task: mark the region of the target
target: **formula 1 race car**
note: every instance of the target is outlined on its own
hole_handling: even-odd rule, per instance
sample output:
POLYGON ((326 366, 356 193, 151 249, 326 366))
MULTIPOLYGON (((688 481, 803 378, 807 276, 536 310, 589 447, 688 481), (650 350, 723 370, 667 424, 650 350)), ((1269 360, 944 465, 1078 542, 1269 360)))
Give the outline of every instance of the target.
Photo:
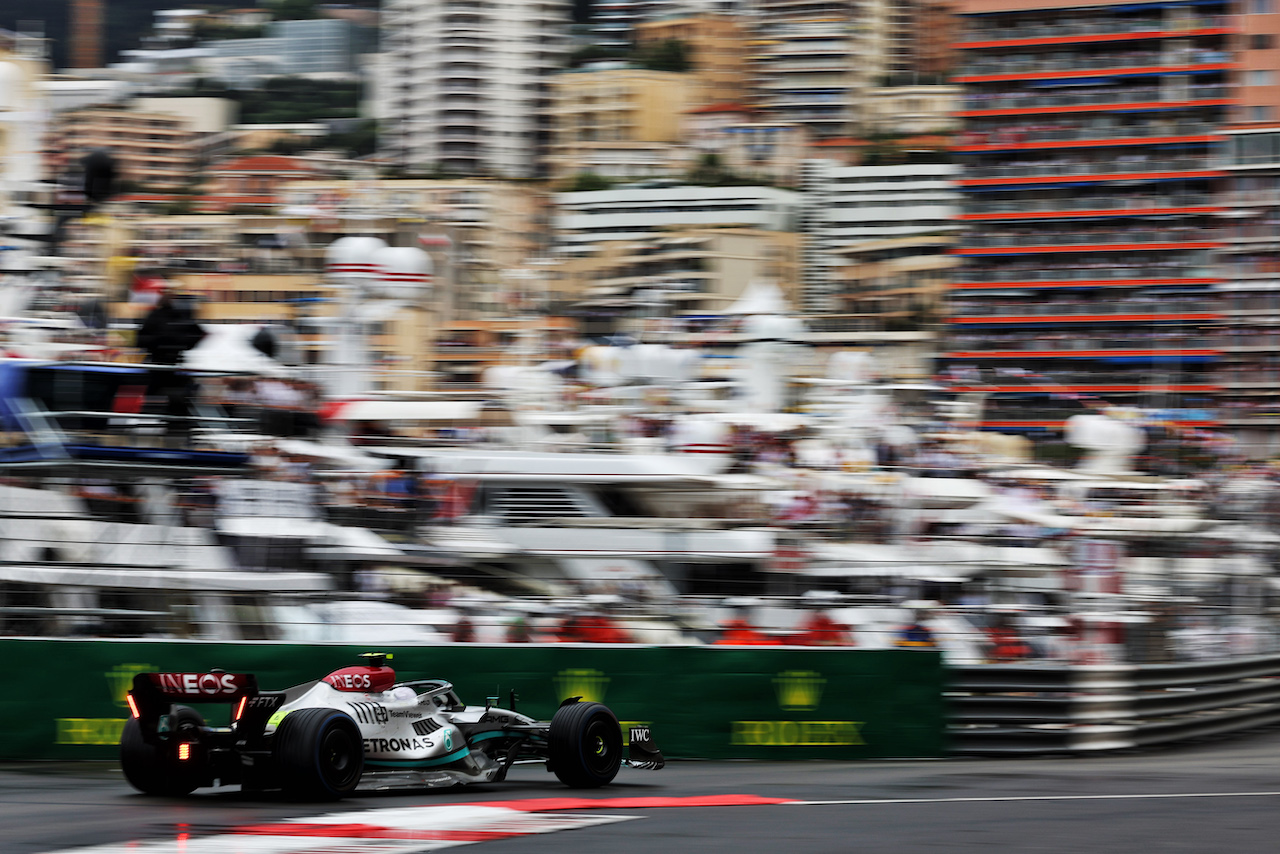
POLYGON ((363 782, 369 787, 436 786, 502 781, 514 763, 543 762, 567 786, 582 788, 609 785, 622 765, 652 769, 663 768, 664 758, 654 745, 649 726, 630 726, 629 755, 624 758, 621 728, 614 713, 602 704, 575 697, 564 700, 550 722, 539 722, 515 711, 514 692, 508 709, 497 708, 493 697, 484 706, 464 705, 449 682, 437 678, 398 683, 384 653, 369 653, 366 664, 339 669, 320 680, 277 692, 259 691, 255 676, 215 670, 207 673, 144 673, 136 675, 127 697, 132 717, 125 724, 120 745, 122 769, 129 783, 144 794, 185 795, 202 786, 239 783, 246 790, 278 789, 302 799, 335 799, 351 793, 363 782), (188 703, 231 703, 230 725, 210 726, 188 703))

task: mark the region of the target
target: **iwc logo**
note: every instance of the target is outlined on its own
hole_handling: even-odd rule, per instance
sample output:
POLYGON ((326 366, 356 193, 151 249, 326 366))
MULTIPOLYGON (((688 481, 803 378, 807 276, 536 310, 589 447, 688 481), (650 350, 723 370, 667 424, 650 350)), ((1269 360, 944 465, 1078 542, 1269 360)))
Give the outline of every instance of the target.
POLYGON ((590 669, 570 669, 559 672, 554 679, 558 698, 563 699, 576 696, 587 702, 603 702, 611 679, 602 672, 590 669))
POLYGON ((819 672, 811 671, 784 671, 777 674, 773 680, 779 707, 786 711, 813 711, 820 705, 826 681, 819 672))
MULTIPOLYGON (((863 722, 855 721, 787 720, 731 721, 731 744, 764 747, 845 747, 865 744, 860 731, 863 722)), ((827 680, 817 671, 788 671, 779 672, 772 681, 778 705, 784 712, 813 712, 820 706, 827 680)))

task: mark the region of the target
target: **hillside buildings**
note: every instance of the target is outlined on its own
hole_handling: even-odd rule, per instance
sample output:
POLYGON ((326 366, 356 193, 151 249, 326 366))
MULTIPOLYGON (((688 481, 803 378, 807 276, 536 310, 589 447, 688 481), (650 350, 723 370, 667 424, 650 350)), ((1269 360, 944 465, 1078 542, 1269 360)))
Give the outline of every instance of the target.
POLYGON ((408 171, 456 175, 479 175, 524 179, 544 176, 544 158, 551 141, 550 77, 563 67, 570 13, 568 0, 497 0, 482 4, 462 4, 446 0, 392 0, 384 7, 383 32, 390 114, 396 117, 380 142, 386 158, 408 171))

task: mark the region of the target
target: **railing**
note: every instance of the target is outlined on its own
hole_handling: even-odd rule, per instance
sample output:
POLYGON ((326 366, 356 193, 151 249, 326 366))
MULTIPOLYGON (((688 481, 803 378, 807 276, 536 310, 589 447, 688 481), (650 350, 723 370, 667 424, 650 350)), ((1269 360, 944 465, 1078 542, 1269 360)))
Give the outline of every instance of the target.
POLYGON ((968 111, 1035 108, 1046 107, 1106 105, 1129 103, 1154 102, 1175 102, 1230 98, 1230 90, 1227 86, 1209 85, 1193 85, 1178 89, 1163 89, 1156 87, 1117 88, 1102 90, 1089 90, 1074 92, 1015 92, 986 96, 981 94, 965 97, 962 109, 968 111))
POLYGON ((1074 335, 1063 334, 1050 337, 1016 337, 975 340, 965 335, 952 339, 951 345, 953 349, 968 351, 1003 351, 1060 352, 1106 350, 1137 350, 1152 351, 1220 348, 1223 343, 1219 338, 1211 336, 1179 336, 1175 338, 1133 337, 1082 337, 1074 335))
POLYGON ((1016 755, 1112 751, 1174 742, 1251 729, 1280 722, 1280 655, 1229 660, 1147 665, 1048 666, 1011 664, 954 666, 948 669, 949 736, 951 753, 965 755, 1016 755))
POLYGON ((993 201, 966 200, 963 209, 964 214, 987 213, 1065 212, 1087 210, 1115 210, 1140 211, 1144 210, 1210 206, 1219 203, 1212 195, 1189 195, 1150 196, 1142 195, 1114 196, 1081 196, 1040 198, 1032 197, 993 201))
POLYGON ((996 60, 972 63, 963 67, 958 71, 957 76, 965 76, 1101 69, 1113 69, 1147 67, 1164 67, 1223 63, 1232 61, 1229 53, 1221 51, 1203 50, 1197 51, 1166 53, 1158 51, 1130 52, 1094 55, 1080 54, 1032 60, 996 60))
POLYGON ((1016 144, 1029 142, 1120 139, 1129 138, 1206 135, 1219 132, 1219 126, 1200 122, 1185 122, 1159 123, 1151 122, 1142 124, 1117 126, 1103 125, 1085 125, 1046 127, 1029 127, 1012 126, 983 130, 971 129, 960 135, 957 145, 985 145, 1016 144))
POLYGON ((1037 231, 1033 233, 1011 233, 989 232, 966 235, 964 242, 967 247, 1008 247, 1080 245, 1099 246, 1109 244, 1174 243, 1215 241, 1221 239, 1221 233, 1214 229, 1182 228, 1159 229, 1063 232, 1051 231, 1037 231))
POLYGON ((1169 299, 1165 300, 1110 300, 1076 304, 1034 303, 950 303, 950 314, 955 317, 988 317, 1027 316, 1065 317, 1080 316, 1146 314, 1177 314, 1204 313, 1220 311, 1221 305, 1214 301, 1169 299))
POLYGON ((970 29, 960 34, 959 38, 961 42, 1012 40, 1135 33, 1154 33, 1219 28, 1228 26, 1228 19, 1220 16, 1206 16, 1170 24, 1159 18, 1125 19, 1121 18, 1102 18, 1091 20, 1081 20, 1058 23, 986 29, 978 28, 970 29))
POLYGON ((1061 177, 1071 175, 1116 174, 1152 172, 1174 172, 1201 171, 1219 168, 1214 163, 1204 158, 1176 158, 1134 161, 1121 156, 1104 161, 1099 160, 1087 161, 1082 160, 1038 163, 990 165, 981 164, 965 169, 964 178, 1036 177, 1041 176, 1061 177))
POLYGON ((1127 263, 1082 265, 1077 267, 1038 267, 1004 266, 988 269, 966 267, 957 273, 957 281, 969 283, 1003 283, 1077 281, 1102 281, 1123 282, 1127 280, 1145 281, 1152 279, 1191 279, 1206 278, 1221 275, 1206 267, 1171 264, 1166 263, 1139 265, 1131 259, 1127 263))

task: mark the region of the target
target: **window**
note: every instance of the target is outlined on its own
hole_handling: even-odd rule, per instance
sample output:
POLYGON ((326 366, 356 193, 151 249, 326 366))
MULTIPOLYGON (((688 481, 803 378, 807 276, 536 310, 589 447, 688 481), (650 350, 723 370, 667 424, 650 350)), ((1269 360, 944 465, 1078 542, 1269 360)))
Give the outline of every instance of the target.
POLYGON ((1251 14, 1270 14, 1273 10, 1273 4, 1272 0, 1250 0, 1248 7, 1251 14))
POLYGON ((1275 74, 1269 69, 1249 70, 1246 75, 1246 85, 1253 86, 1264 86, 1271 85, 1275 74))
POLYGON ((1272 49, 1274 41, 1272 34, 1254 34, 1250 36, 1249 45, 1249 49, 1258 50, 1267 50, 1272 49))

